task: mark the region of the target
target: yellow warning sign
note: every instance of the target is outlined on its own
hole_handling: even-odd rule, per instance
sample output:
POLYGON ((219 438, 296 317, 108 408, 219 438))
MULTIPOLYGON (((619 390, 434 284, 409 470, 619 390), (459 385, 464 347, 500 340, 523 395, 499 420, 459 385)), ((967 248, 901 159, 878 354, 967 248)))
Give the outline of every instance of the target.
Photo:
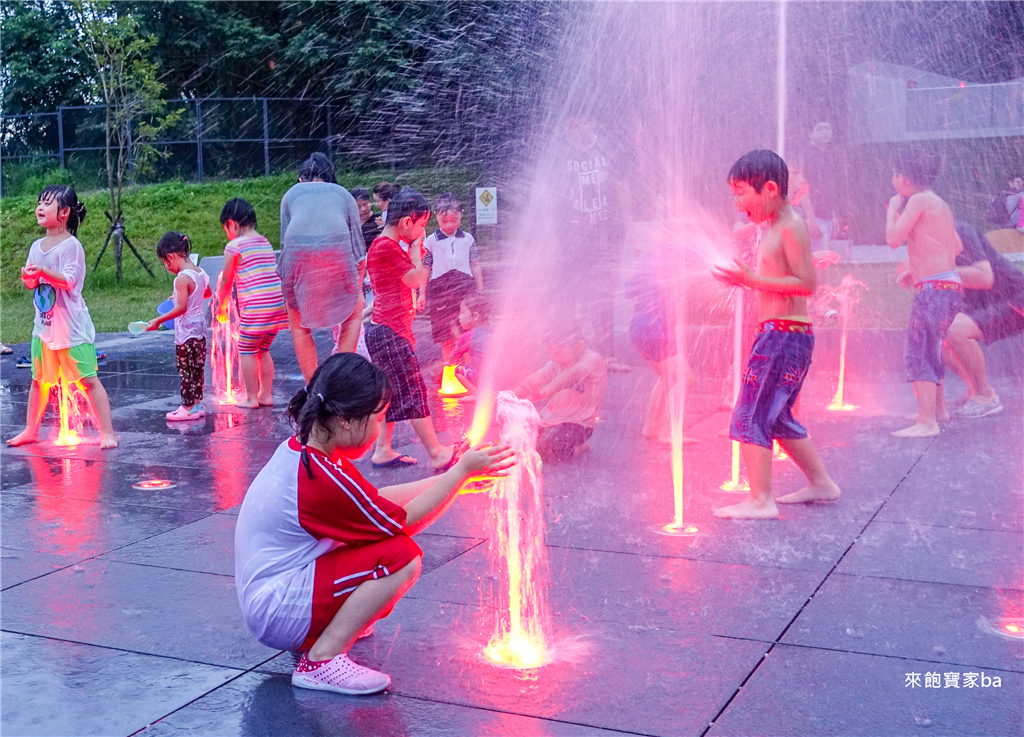
POLYGON ((478 225, 485 224, 497 224, 497 191, 495 187, 484 187, 480 188, 476 188, 476 222, 478 225))

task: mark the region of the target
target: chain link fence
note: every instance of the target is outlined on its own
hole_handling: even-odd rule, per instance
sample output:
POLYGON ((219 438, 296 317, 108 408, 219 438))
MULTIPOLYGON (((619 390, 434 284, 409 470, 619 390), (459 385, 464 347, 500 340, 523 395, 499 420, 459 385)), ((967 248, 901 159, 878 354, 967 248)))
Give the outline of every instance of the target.
MULTIPOLYGON (((257 98, 208 98, 166 102, 166 110, 179 113, 177 123, 164 129, 151 144, 158 155, 132 172, 132 181, 142 183, 176 178, 201 182, 206 178, 252 177, 286 169, 297 169, 298 162, 314 151, 328 151, 338 158, 349 154, 337 129, 340 122, 329 101, 295 98, 261 97, 257 98)), ((72 172, 77 183, 105 186, 105 106, 101 105, 61 107, 55 112, 0 116, 0 186, 5 192, 20 177, 58 167, 72 172)))

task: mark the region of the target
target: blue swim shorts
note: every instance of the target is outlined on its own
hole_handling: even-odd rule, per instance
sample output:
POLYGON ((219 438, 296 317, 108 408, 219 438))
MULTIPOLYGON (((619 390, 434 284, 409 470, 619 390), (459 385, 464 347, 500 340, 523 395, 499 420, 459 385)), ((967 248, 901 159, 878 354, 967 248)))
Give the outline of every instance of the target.
POLYGON ((807 430, 792 416, 792 410, 811 363, 815 338, 809 323, 775 319, 761 323, 742 379, 739 400, 733 412, 730 425, 730 439, 771 449, 773 439, 800 439, 808 437, 807 430))
POLYGON ((944 375, 944 367, 941 350, 944 338, 957 313, 962 310, 964 304, 962 287, 958 282, 939 280, 928 280, 915 283, 915 291, 907 333, 905 353, 905 362, 908 382, 923 381, 942 383, 944 375))

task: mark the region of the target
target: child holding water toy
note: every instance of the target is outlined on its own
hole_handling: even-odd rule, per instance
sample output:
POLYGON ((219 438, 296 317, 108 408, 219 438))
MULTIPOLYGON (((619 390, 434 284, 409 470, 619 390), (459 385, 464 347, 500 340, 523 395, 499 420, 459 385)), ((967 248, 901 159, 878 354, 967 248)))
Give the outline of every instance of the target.
POLYGON ((167 270, 175 276, 172 309, 149 322, 147 331, 157 330, 164 322, 174 320, 175 341, 177 366, 181 381, 182 406, 166 415, 168 421, 198 420, 205 418, 205 409, 202 403, 204 392, 204 373, 206 357, 206 323, 203 311, 203 300, 210 296, 209 276, 191 260, 191 242, 187 235, 174 231, 163 234, 157 245, 157 254, 167 270))
POLYGON ((254 408, 273 405, 272 388, 274 369, 270 348, 278 330, 288 327, 287 314, 272 246, 267 239, 256 231, 257 219, 253 206, 244 199, 234 198, 225 204, 220 219, 229 242, 225 247, 225 260, 217 296, 217 319, 225 313, 233 284, 236 288, 240 318, 238 348, 246 399, 237 403, 237 407, 254 408))
POLYGON ((37 441, 50 389, 61 377, 65 383, 80 383, 100 431, 100 448, 115 448, 118 443, 112 427, 109 399, 97 376, 97 361, 95 347, 95 330, 82 294, 86 268, 83 246, 75 235, 86 214, 86 206, 78 201, 75 190, 67 185, 48 185, 40 194, 35 212, 37 223, 46 230, 46 236, 32 243, 21 277, 26 288, 33 290, 35 317, 31 347, 33 383, 30 389, 25 430, 7 441, 12 447, 37 441))
POLYGON ((346 654, 358 638, 371 635, 375 621, 387 615, 419 577, 422 553, 411 537, 438 519, 456 498, 462 485, 475 476, 502 476, 514 463, 513 452, 504 446, 476 446, 465 453, 450 469, 438 477, 377 489, 362 477, 351 461, 362 457, 374 444, 383 424, 392 393, 385 372, 355 353, 333 354, 318 367, 309 384, 293 397, 287 409, 298 433, 283 443, 250 485, 239 513, 235 535, 236 590, 246 624, 260 642, 272 648, 303 651, 291 678, 294 686, 355 696, 382 692, 390 683, 390 676, 353 662, 346 654))

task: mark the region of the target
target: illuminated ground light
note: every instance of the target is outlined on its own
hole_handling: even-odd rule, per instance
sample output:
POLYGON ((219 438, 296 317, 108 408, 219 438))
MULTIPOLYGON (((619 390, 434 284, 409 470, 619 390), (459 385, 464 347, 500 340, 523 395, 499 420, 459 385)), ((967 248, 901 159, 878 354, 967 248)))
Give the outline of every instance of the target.
POLYGON ((668 524, 655 526, 654 531, 660 534, 670 536, 677 536, 681 537, 692 536, 699 534, 699 530, 695 525, 689 524, 685 524, 678 526, 673 522, 668 524))
POLYGON ((443 370, 441 386, 437 393, 443 396, 460 396, 468 393, 468 389, 459 381, 455 374, 455 370, 456 366, 451 364, 445 364, 443 370))
POLYGON ((1024 639, 1024 618, 1018 617, 1013 617, 1009 618, 1001 618, 988 622, 988 626, 991 631, 1002 636, 1020 639, 1024 639))
POLYGON ((171 489, 178 485, 174 482, 163 479, 148 479, 132 485, 132 489, 143 490, 171 489))

